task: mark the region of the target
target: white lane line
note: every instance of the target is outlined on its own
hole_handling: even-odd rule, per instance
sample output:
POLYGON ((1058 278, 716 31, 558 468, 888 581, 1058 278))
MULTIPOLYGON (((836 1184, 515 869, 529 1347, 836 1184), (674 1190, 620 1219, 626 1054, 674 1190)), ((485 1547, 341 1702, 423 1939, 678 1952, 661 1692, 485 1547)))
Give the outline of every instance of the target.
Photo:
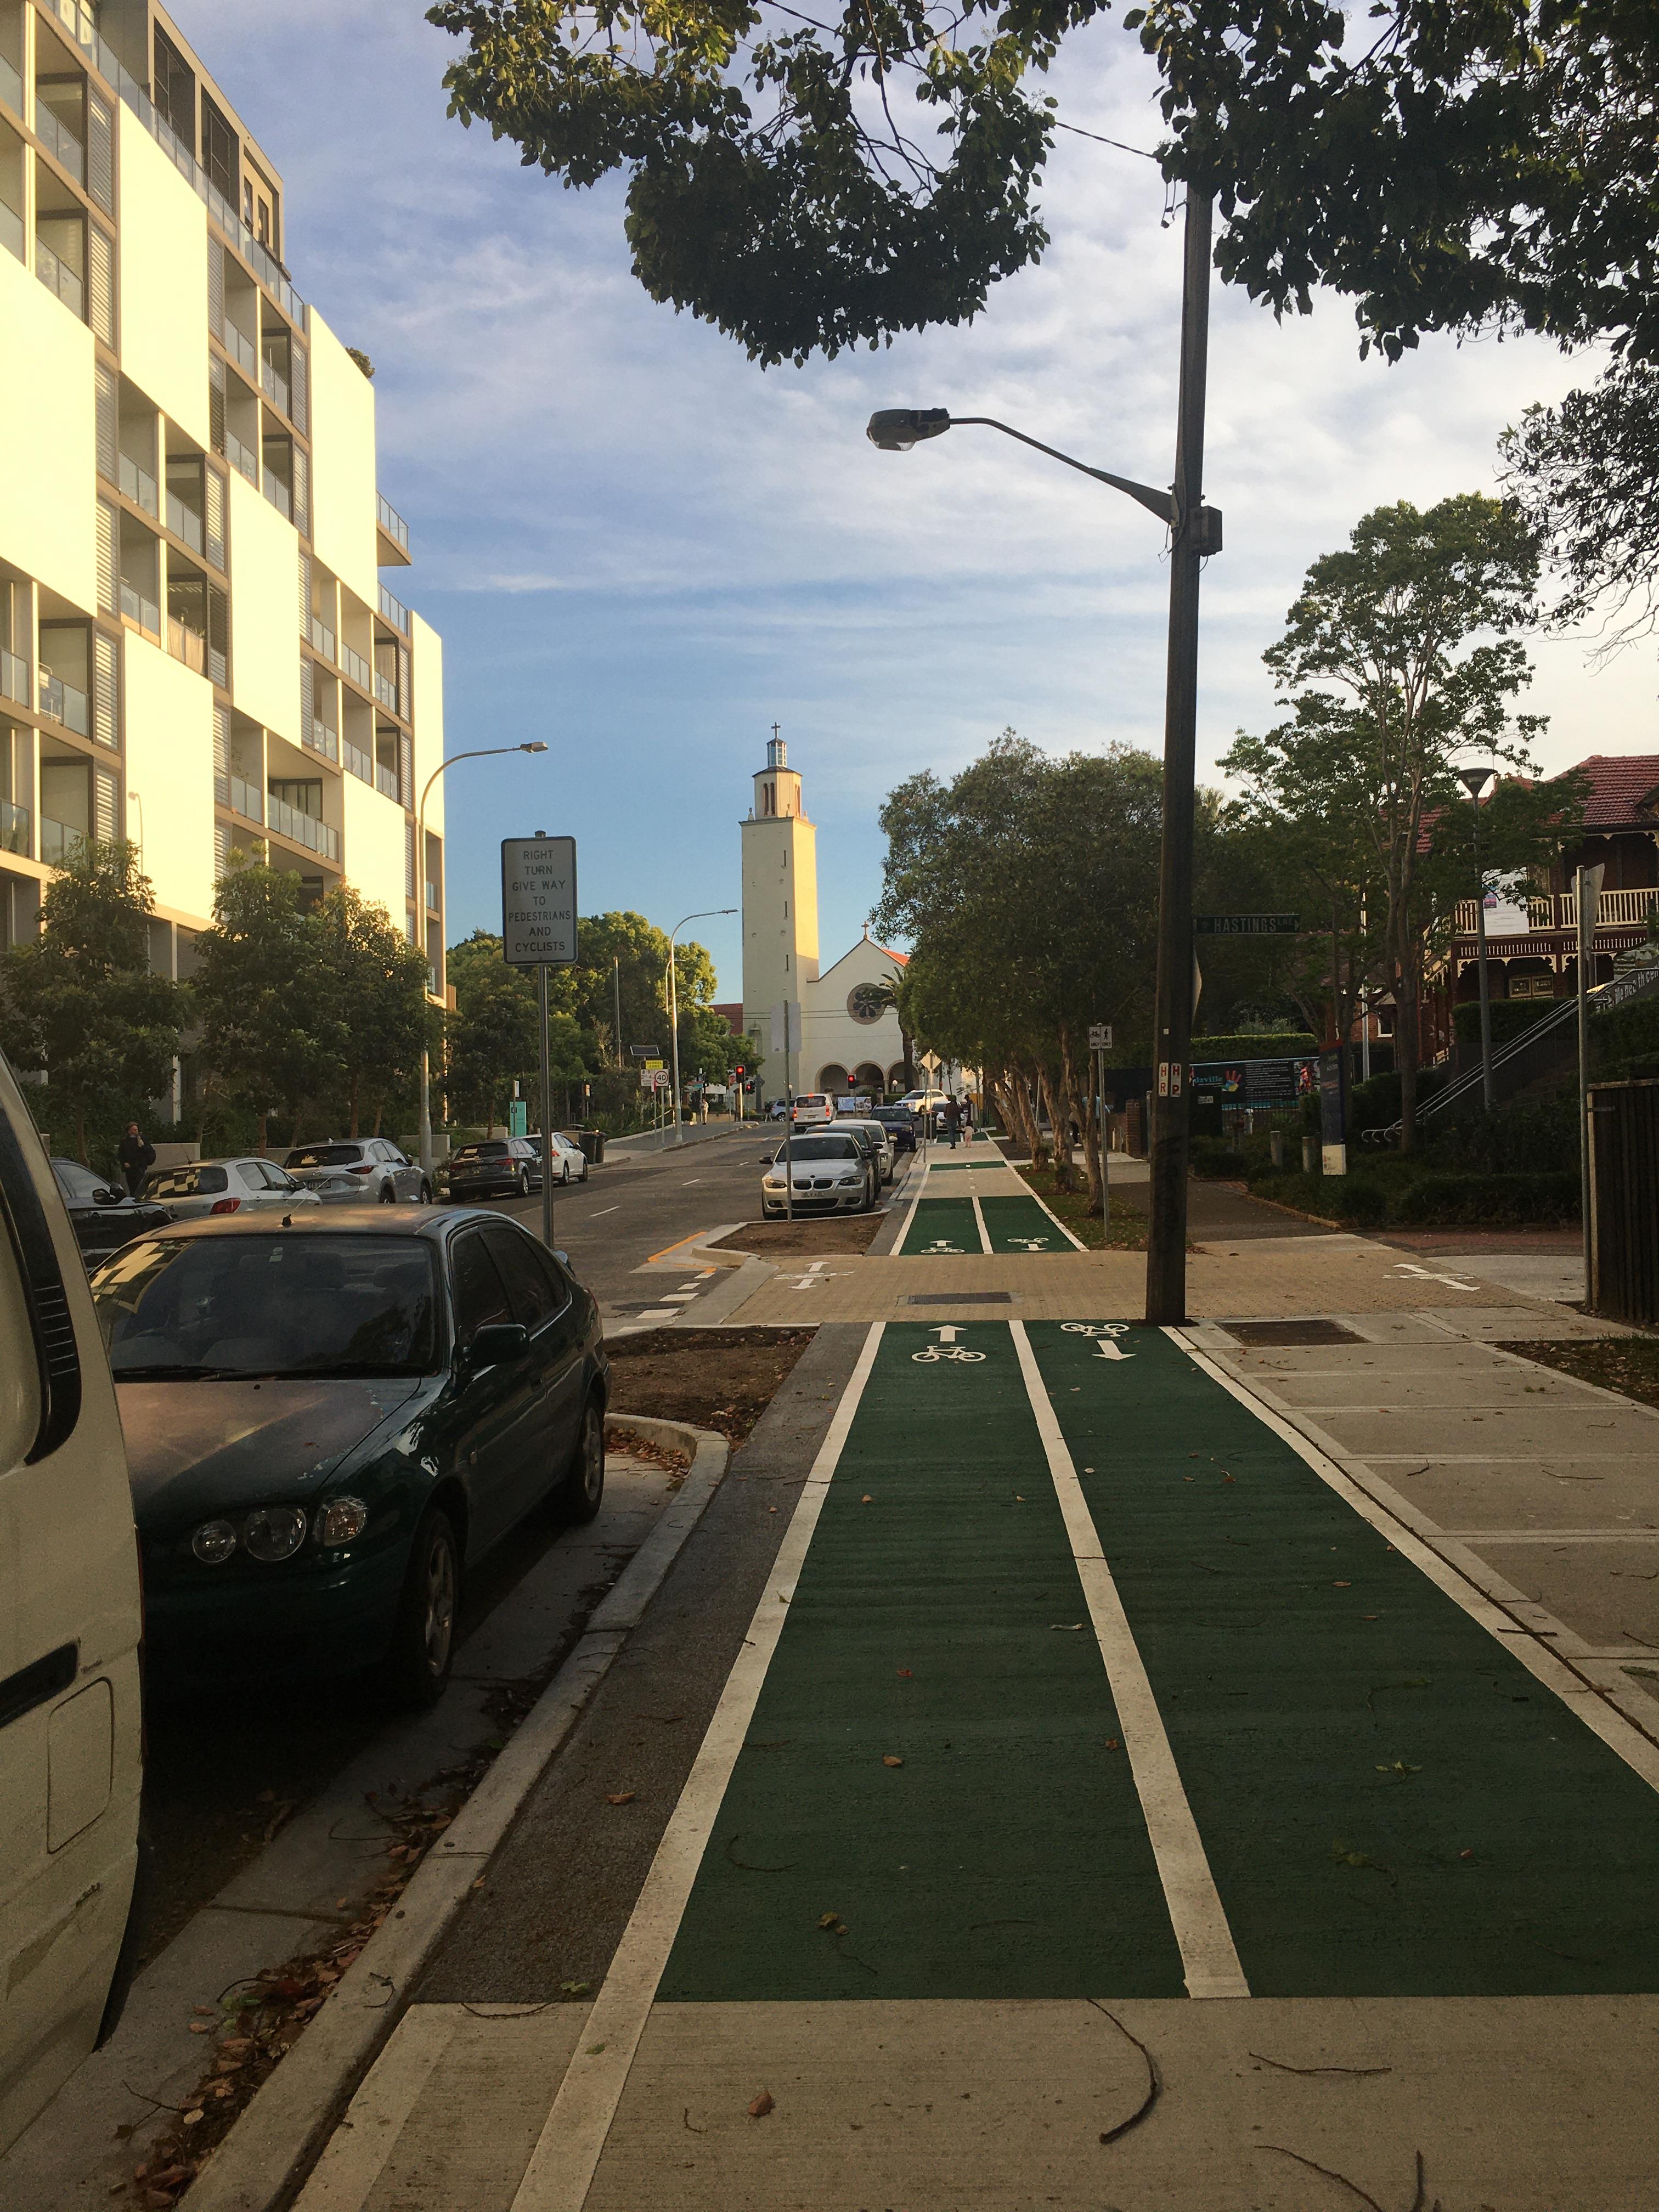
POLYGON ((581 2212, 713 1827, 745 1736, 823 1503, 877 1355, 885 1324, 874 1322, 803 1489, 750 1625, 615 1955, 513 2201, 512 2212, 581 2212))
POLYGON ((1024 1325, 1015 1319, 1009 1325, 1109 1680, 1182 1963, 1187 1992, 1194 1998, 1248 1997, 1250 1993, 1146 1673, 1024 1325))
MULTIPOLYGON (((1024 1176, 1015 1172, 1015 1180, 1053 1223, 1073 1249, 1082 1251, 1089 1249, 1061 1223, 1024 1176)), ((1012 1163, 1006 1163, 1012 1170, 1012 1163)))
POLYGON ((980 1199, 976 1196, 970 1199, 982 1254, 990 1255, 993 1249, 980 1199))
POLYGON ((902 1253, 924 1191, 929 1170, 924 1161, 918 1169, 913 1165, 911 1177, 916 1187, 900 1234, 891 1249, 895 1255, 902 1253))
POLYGON ((599 1218, 602 1215, 621 1209, 618 1205, 613 1205, 604 1208, 597 1209, 587 1218, 591 1219, 599 1218))
POLYGON ((641 1322, 665 1322, 677 1317, 677 1309, 668 1304, 651 1309, 641 1310, 635 1317, 641 1322))
POLYGON ((349 2112, 333 2132, 295 2204, 293 2212, 358 2212, 373 2191, 420 2095, 456 2032, 465 2008, 458 2005, 416 2004, 405 2014, 351 2102, 349 2112))
POLYGON ((685 1179, 682 1187, 691 1187, 701 1182, 703 1178, 696 1178, 685 1179))

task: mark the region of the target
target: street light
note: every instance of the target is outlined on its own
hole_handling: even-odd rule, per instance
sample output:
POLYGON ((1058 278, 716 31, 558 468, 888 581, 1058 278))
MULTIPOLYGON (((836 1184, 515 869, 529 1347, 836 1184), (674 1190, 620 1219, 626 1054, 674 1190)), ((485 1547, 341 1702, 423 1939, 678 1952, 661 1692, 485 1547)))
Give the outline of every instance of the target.
POLYGON ((1152 1325, 1181 1324, 1185 1315, 1188 1131, 1187 1078, 1193 1010, 1193 866, 1199 590, 1202 560, 1223 548, 1221 512, 1201 503, 1212 198, 1188 184, 1186 199, 1177 427, 1173 484, 1164 492, 1089 466, 991 417, 952 418, 944 409, 881 410, 871 417, 866 434, 883 451, 905 451, 957 425, 990 426, 1130 496, 1164 520, 1171 532, 1159 919, 1153 1050, 1155 1063, 1146 1318, 1152 1325))
POLYGON ((672 1089, 676 1144, 684 1144, 681 1109, 679 1067, 678 1045, 678 1015, 675 943, 679 927, 685 927, 691 920, 730 915, 738 911, 733 908, 702 910, 682 918, 671 933, 668 967, 669 1006, 671 1027, 672 1089))
MULTIPOLYGON (((450 756, 438 763, 422 787, 417 809, 416 877, 422 946, 424 951, 426 902, 425 892, 427 860, 424 827, 424 810, 432 786, 451 766, 460 761, 514 753, 540 754, 549 750, 545 741, 530 741, 510 746, 473 750, 450 756)), ((430 1179, 433 1170, 432 1132, 430 1116, 429 1048, 424 1039, 422 1051, 419 1121, 419 1161, 423 1178, 430 1179)), ((544 1161, 544 1179, 548 1174, 548 1163, 544 1161)))
POLYGON ((1474 837, 1477 891, 1478 955, 1483 1108, 1489 1114, 1494 1107, 1491 1013, 1486 910, 1486 886, 1480 859, 1480 811, 1482 800, 1496 779, 1496 771, 1489 767, 1460 769, 1456 775, 1474 803, 1474 837))

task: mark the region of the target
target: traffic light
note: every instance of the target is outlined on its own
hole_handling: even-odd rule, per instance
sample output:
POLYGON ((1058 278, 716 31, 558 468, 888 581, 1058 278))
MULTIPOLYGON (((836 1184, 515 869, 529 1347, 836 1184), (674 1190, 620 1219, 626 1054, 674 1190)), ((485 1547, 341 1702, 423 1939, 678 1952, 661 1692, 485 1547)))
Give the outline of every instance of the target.
POLYGON ((744 1076, 745 1070, 743 1065, 739 1064, 734 1067, 733 1073, 737 1080, 741 1083, 744 1076))

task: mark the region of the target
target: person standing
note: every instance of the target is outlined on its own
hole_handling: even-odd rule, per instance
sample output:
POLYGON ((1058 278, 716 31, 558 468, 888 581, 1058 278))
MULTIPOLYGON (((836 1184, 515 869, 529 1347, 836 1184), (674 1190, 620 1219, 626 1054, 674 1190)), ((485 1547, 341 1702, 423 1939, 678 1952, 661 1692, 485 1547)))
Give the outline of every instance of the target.
POLYGON ((136 1121, 130 1122, 118 1149, 118 1158, 127 1184, 130 1196, 138 1196, 146 1171, 155 1164, 156 1155, 154 1146, 143 1135, 136 1121))
POLYGON ((945 1131, 947 1143, 951 1149, 957 1148, 960 1132, 961 1118, 960 1109, 955 1096, 947 1097, 943 1111, 945 1131))

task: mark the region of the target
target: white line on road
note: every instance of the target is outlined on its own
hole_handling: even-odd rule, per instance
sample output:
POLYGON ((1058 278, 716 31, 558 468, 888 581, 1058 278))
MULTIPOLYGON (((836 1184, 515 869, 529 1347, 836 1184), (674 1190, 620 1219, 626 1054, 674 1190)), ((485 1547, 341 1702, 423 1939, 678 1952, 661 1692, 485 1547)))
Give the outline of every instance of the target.
POLYGON ((980 1200, 977 1196, 970 1199, 982 1254, 989 1255, 992 1251, 992 1247, 980 1200))
POLYGON ((581 2212, 723 1797, 750 1723, 817 1522, 879 1347, 884 1324, 875 1322, 869 1334, 799 1498, 749 1630, 568 2068, 549 2113, 512 2206, 512 2212, 581 2212))
POLYGON ((1249 1990, 1144 1665, 1023 1322, 1009 1324, 1109 1680, 1181 1956, 1188 1994, 1194 1998, 1249 1997, 1249 1990))
POLYGON ((620 1209, 618 1205, 613 1205, 604 1208, 597 1209, 588 1218, 596 1218, 603 1215, 620 1209))
POLYGON ((346 2118, 336 2128, 297 2201, 294 2212, 356 2212, 366 2203, 389 2159, 403 2128, 458 2027, 465 2008, 460 2006, 416 2004, 405 2014, 354 2098, 346 2118))
POLYGON ((691 1187, 701 1182, 702 1177, 685 1179, 682 1187, 691 1187))

